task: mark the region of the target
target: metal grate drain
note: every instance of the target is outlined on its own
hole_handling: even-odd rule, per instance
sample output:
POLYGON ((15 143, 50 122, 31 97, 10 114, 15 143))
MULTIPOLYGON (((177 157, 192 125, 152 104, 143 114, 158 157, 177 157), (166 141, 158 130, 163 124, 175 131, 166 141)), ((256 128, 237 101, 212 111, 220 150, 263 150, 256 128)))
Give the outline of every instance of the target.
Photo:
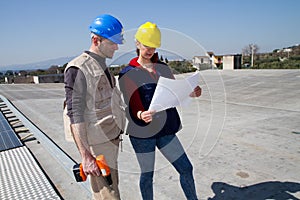
POLYGON ((1 199, 61 199, 60 197, 53 188, 49 181, 40 168, 29 151, 25 146, 1 152, 0 155, 0 171, 1 175, 0 184, 1 185, 0 192, 1 199))

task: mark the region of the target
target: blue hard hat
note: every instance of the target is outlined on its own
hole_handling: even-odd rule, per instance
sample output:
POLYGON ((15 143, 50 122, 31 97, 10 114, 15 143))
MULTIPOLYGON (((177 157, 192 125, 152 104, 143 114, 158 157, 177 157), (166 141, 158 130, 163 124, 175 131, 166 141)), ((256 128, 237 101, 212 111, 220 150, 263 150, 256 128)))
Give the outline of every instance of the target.
POLYGON ((123 44, 124 40, 123 35, 123 27, 120 21, 114 17, 108 14, 102 14, 104 15, 100 15, 95 18, 89 27, 89 30, 93 33, 102 37, 108 39, 117 44, 123 44))

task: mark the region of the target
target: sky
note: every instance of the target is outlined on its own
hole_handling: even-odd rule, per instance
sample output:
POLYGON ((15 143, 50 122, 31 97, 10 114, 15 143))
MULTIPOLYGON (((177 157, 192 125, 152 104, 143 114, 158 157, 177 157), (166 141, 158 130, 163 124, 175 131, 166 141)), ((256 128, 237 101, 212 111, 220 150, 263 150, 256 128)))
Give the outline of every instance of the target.
MULTIPOLYGON (((31 63, 45 60, 78 55, 83 51, 88 49, 90 45, 90 36, 88 28, 93 19, 98 15, 106 13, 117 17, 123 25, 125 34, 133 33, 139 26, 147 21, 155 23, 161 28, 173 33, 174 38, 162 32, 162 44, 168 39, 168 43, 173 43, 172 49, 165 50, 184 52, 195 48, 185 42, 186 38, 207 51, 211 51, 218 55, 241 53, 243 48, 249 44, 257 44, 260 52, 269 52, 281 48, 292 46, 300 43, 300 0, 196 0, 180 1, 158 0, 147 1, 127 0, 28 0, 2 0, 0 4, 0 66, 31 63), (176 35, 182 36, 183 39, 176 39, 176 35)), ((129 37, 121 49, 127 47, 134 47, 134 38, 129 37)))

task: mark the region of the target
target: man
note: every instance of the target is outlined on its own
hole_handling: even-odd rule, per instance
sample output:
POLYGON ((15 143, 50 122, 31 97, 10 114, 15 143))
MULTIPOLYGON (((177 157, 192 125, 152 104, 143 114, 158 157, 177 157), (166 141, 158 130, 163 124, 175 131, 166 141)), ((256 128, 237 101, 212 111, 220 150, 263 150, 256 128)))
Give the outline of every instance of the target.
POLYGON ((114 77, 109 71, 105 63, 106 58, 112 58, 114 53, 118 48, 118 44, 123 44, 123 27, 119 20, 109 14, 104 14, 95 18, 89 28, 91 32, 91 44, 90 49, 69 62, 65 70, 65 86, 67 114, 70 118, 72 134, 82 159, 82 164, 84 173, 90 176, 90 181, 94 199, 120 199, 118 187, 118 166, 117 162, 120 137, 124 126, 125 120, 124 112, 122 108, 122 102, 119 91, 116 86, 116 82, 114 77), (107 162, 110 168, 112 181, 111 186, 102 175, 95 161, 96 157, 100 154, 104 155, 107 162))

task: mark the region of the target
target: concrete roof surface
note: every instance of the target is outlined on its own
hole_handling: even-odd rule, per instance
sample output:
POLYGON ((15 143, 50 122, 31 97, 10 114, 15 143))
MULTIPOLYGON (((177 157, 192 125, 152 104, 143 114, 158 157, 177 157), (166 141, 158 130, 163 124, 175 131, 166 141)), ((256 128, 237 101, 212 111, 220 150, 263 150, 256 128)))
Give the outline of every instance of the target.
MULTIPOLYGON (((300 70, 231 70, 225 71, 208 70, 200 72, 200 81, 203 92, 202 96, 192 100, 189 106, 178 107, 184 128, 177 134, 183 145, 194 167, 194 176, 199 199, 292 199, 292 197, 300 199, 300 77, 300 70)), ((62 116, 64 95, 64 85, 59 83, 53 84, 20 84, 0 85, 0 94, 8 99, 33 123, 73 159, 80 163, 80 157, 74 143, 66 141, 64 137, 62 116)), ((66 171, 62 163, 52 158, 44 144, 36 141, 31 141, 26 143, 64 199, 88 199, 90 195, 88 191, 83 190, 66 171)), ((124 135, 123 150, 119 155, 120 192, 122 200, 130 200, 141 199, 139 188, 139 167, 131 145, 128 136, 124 135)), ((181 189, 178 175, 174 168, 166 160, 158 150, 156 158, 154 181, 154 189, 155 199, 161 200, 172 199, 186 199, 181 189)), ((178 79, 186 76, 187 74, 177 75, 178 79)))

